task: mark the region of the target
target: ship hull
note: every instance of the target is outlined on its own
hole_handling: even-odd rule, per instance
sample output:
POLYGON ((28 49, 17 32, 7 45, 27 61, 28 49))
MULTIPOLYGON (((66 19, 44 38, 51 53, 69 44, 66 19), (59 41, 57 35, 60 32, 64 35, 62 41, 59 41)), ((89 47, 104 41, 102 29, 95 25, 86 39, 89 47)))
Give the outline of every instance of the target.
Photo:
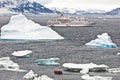
POLYGON ((54 27, 90 27, 94 25, 88 24, 68 24, 70 25, 64 24, 55 24, 53 25, 49 25, 47 26, 54 27))

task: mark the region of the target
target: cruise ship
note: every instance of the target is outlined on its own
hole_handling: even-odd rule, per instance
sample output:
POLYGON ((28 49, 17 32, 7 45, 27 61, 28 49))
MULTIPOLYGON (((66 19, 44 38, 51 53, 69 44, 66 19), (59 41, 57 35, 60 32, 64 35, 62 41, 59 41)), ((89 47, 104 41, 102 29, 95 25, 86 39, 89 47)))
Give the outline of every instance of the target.
POLYGON ((67 17, 66 17, 62 14, 58 19, 54 20, 50 20, 47 22, 47 26, 54 27, 72 27, 79 26, 77 27, 82 26, 87 26, 85 27, 89 26, 88 27, 95 25, 95 23, 88 20, 83 17, 72 19, 71 19, 67 17))

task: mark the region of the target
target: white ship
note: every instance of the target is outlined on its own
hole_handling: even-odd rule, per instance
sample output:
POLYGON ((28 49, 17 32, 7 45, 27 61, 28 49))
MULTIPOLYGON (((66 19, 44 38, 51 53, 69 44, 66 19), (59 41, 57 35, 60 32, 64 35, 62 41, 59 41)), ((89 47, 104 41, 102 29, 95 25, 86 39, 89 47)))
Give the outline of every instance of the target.
POLYGON ((83 17, 74 19, 69 19, 71 18, 66 17, 62 14, 58 19, 54 20, 49 20, 47 24, 48 26, 53 27, 69 27, 82 26, 87 26, 85 27, 89 26, 92 26, 96 23, 89 21, 83 17))

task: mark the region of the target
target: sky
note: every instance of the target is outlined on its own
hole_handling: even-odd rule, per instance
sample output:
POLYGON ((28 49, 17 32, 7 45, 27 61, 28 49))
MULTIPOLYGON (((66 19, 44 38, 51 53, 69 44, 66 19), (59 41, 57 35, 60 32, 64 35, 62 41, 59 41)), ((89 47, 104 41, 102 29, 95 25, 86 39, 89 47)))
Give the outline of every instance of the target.
POLYGON ((78 8, 82 10, 94 9, 98 9, 102 10, 109 11, 115 8, 120 7, 120 0, 30 0, 32 1, 36 1, 41 3, 45 6, 49 8, 51 7, 64 8, 78 8))

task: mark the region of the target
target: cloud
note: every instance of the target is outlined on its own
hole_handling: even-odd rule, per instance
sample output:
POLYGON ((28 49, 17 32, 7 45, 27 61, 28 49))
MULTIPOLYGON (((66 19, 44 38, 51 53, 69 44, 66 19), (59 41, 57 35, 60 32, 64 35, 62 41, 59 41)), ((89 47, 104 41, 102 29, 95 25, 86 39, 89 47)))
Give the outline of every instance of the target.
POLYGON ((31 2, 36 2, 42 4, 47 4, 52 2, 54 0, 27 0, 31 2))

